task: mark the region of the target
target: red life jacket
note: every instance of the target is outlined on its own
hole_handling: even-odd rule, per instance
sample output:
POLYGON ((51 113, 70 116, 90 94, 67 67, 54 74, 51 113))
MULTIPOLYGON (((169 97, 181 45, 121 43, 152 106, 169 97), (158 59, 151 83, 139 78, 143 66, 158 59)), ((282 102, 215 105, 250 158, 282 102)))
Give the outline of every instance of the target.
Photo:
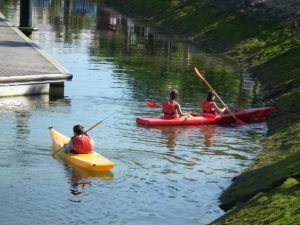
POLYGON ((93 151, 93 147, 90 138, 86 135, 82 134, 84 135, 77 136, 73 136, 71 139, 73 147, 73 149, 77 152, 75 153, 81 154, 85 154, 92 153, 93 151))
POLYGON ((212 104, 212 102, 209 102, 205 99, 204 98, 201 102, 201 107, 203 111, 203 113, 211 113, 215 114, 215 110, 212 104))
POLYGON ((175 116, 176 114, 175 105, 176 107, 177 103, 176 101, 169 102, 171 101, 166 101, 162 103, 162 111, 165 115, 170 116, 175 116))

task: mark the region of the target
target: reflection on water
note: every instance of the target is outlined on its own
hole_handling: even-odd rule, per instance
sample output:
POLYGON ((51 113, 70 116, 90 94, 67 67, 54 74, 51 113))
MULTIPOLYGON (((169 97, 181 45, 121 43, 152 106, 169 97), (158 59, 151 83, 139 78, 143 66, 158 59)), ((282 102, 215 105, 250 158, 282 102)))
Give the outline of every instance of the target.
POLYGON ((250 143, 249 138, 253 138, 251 135, 261 133, 262 136, 264 132, 265 123, 253 123, 246 126, 239 126, 235 125, 229 126, 207 125, 195 126, 187 126, 153 127, 149 128, 145 127, 142 129, 149 130, 149 133, 146 133, 147 136, 153 136, 155 140, 158 137, 155 135, 158 131, 161 136, 161 144, 165 146, 169 149, 169 153, 174 153, 177 145, 184 145, 189 146, 191 141, 193 149, 197 150, 198 148, 201 150, 201 154, 208 154, 225 155, 229 155, 233 156, 238 159, 247 159, 247 157, 243 157, 241 151, 251 152, 252 147, 256 148, 258 146, 255 144, 252 146, 249 145, 250 143), (230 151, 235 149, 233 146, 236 146, 238 153, 234 151, 230 151), (242 149, 245 144, 248 146, 247 149, 242 149), (232 136, 233 133, 241 133, 239 134, 234 134, 237 136, 232 136))
POLYGON ((177 126, 165 126, 161 127, 149 128, 147 129, 159 130, 162 135, 162 143, 167 145, 166 146, 171 150, 175 150, 174 149, 176 145, 176 140, 178 136, 185 132, 191 132, 192 134, 192 131, 199 130, 200 135, 203 140, 203 144, 208 147, 213 145, 213 140, 216 127, 216 125, 201 125, 203 126, 191 127, 189 125, 188 129, 187 127, 177 126))
MULTIPOLYGON (((81 197, 87 195, 88 195, 90 187, 94 184, 92 183, 97 183, 97 181, 107 181, 112 180, 114 176, 112 171, 97 172, 87 171, 83 169, 74 166, 70 167, 70 165, 63 162, 62 162, 66 171, 68 174, 69 179, 70 187, 69 186, 70 193, 76 197, 81 197)), ((76 200, 72 198, 72 199, 69 200, 75 202, 79 202, 82 200, 76 200)))
POLYGON ((162 135, 163 135, 164 139, 166 139, 166 145, 170 150, 174 150, 174 149, 176 145, 176 139, 178 135, 179 131, 180 133, 180 128, 176 127, 163 127, 158 129, 160 130, 162 135))
POLYGON ((200 132, 203 136, 203 141, 204 145, 208 147, 212 146, 213 142, 214 135, 216 127, 215 125, 208 125, 206 126, 200 126, 199 128, 200 132))
MULTIPOLYGON (((177 88, 183 110, 200 111, 199 102, 207 93, 206 87, 193 72, 193 67, 197 66, 205 75, 210 83, 218 92, 226 103, 234 107, 254 106, 260 104, 260 94, 256 83, 246 74, 241 74, 235 64, 222 56, 207 53, 189 44, 176 42, 166 36, 92 0, 82 0, 50 1, 34 1, 34 25, 40 29, 32 35, 32 40, 67 68, 74 76, 72 82, 66 82, 64 98, 54 98, 47 96, 0 98, 0 124, 4 132, 0 141, 0 180, 0 215, 5 224, 60 224, 114 224, 207 224, 224 213, 218 206, 218 196, 230 183, 232 178, 245 169, 259 152, 260 146, 259 140, 266 132, 265 123, 231 127, 207 126, 148 128, 136 126, 135 119, 140 116, 156 116, 161 113, 159 109, 148 108, 143 105, 147 100, 161 102, 167 97, 171 88, 177 88), (72 127, 78 123, 86 127, 110 115, 110 117, 90 132, 96 143, 96 149, 116 164, 112 172, 91 174, 54 158, 50 155, 51 141, 47 128, 52 126, 68 136, 72 136, 72 127), (244 78, 241 83, 240 76, 244 78)), ((17 25, 19 1, 0 0, 0 10, 17 25)))

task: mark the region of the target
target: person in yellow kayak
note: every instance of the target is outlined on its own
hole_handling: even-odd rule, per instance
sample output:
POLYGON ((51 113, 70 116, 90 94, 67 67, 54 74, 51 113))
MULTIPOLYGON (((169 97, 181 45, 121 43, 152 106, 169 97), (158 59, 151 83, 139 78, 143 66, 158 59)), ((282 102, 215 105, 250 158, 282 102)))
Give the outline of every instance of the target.
POLYGON ((169 100, 162 103, 162 113, 167 117, 173 118, 185 116, 191 116, 190 113, 186 113, 182 112, 180 105, 177 101, 177 92, 176 90, 172 90, 170 93, 170 97, 169 100))
POLYGON ((214 95, 213 91, 208 91, 207 98, 202 100, 200 105, 202 109, 203 113, 209 113, 217 115, 218 114, 222 114, 227 112, 227 108, 226 107, 222 108, 222 109, 218 107, 214 100, 215 100, 215 93, 214 95))
POLYGON ((64 146, 64 152, 67 153, 69 152, 77 154, 86 154, 91 153, 93 152, 94 142, 92 138, 86 133, 84 131, 84 127, 80 125, 75 125, 73 128, 74 135, 71 138, 71 139, 68 144, 64 146))

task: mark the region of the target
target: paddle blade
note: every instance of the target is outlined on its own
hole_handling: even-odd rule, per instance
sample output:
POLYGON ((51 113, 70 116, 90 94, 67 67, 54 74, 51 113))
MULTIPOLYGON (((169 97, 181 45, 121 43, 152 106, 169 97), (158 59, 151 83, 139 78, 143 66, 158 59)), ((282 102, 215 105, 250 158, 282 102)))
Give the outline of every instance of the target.
POLYGON ((246 123, 239 119, 236 119, 235 123, 236 121, 236 124, 241 125, 245 125, 246 123))
POLYGON ((195 67, 194 69, 196 73, 202 80, 207 81, 205 79, 198 69, 195 67))
POLYGON ((144 104, 148 107, 155 108, 159 108, 162 107, 158 104, 150 101, 148 101, 144 104))

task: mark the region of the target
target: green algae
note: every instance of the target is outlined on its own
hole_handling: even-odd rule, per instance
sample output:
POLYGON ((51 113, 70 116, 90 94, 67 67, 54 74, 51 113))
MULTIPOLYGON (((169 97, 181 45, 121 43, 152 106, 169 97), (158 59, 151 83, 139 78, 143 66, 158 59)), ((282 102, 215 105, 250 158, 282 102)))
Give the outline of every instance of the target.
POLYGON ((238 203, 244 202, 254 197, 257 193, 262 192, 267 192, 277 187, 283 183, 287 178, 292 177, 296 177, 299 175, 300 161, 300 152, 289 156, 285 159, 269 165, 247 171, 243 173, 239 176, 235 178, 232 185, 222 194, 220 199, 222 203, 221 207, 228 210, 229 209, 238 203))
POLYGON ((284 183, 280 186, 269 191, 265 193, 260 192, 245 204, 241 204, 237 206, 227 213, 225 217, 222 217, 213 223, 214 225, 221 224, 233 224, 237 225, 252 224, 278 224, 292 225, 297 224, 300 220, 299 206, 300 190, 299 180, 292 178, 287 178, 284 183))

